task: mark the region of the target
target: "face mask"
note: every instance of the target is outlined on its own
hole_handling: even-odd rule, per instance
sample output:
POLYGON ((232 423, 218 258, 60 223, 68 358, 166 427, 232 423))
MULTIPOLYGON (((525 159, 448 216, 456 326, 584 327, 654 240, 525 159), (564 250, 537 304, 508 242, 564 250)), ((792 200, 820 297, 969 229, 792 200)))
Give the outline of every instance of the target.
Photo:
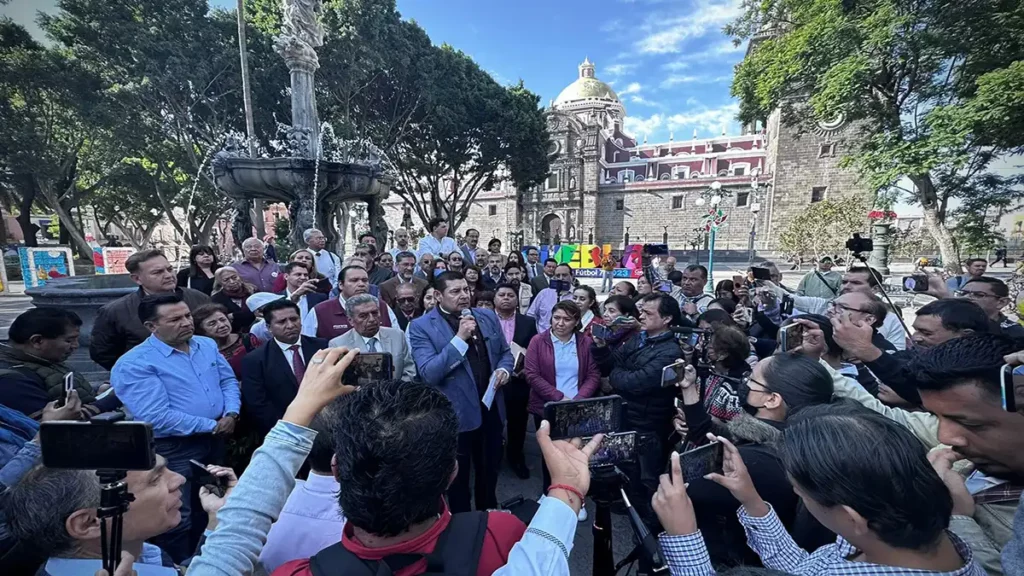
POLYGON ((737 388, 737 393, 741 403, 741 407, 749 416, 755 416, 758 410, 765 407, 764 405, 760 406, 750 405, 748 399, 749 397, 750 389, 745 380, 744 379, 737 388))

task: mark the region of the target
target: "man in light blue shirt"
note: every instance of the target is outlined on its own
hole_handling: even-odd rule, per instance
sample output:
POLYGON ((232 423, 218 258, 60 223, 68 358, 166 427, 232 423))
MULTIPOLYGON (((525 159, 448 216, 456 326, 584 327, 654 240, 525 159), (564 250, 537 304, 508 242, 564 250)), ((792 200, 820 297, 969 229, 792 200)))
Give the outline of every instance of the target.
POLYGON ((536 319, 538 332, 550 329, 552 308, 559 301, 572 299, 572 292, 573 270, 569 264, 559 264, 555 269, 553 280, 547 287, 537 293, 526 314, 536 319))
POLYGON ((191 556, 199 537, 191 535, 193 490, 197 492, 199 487, 192 482, 194 473, 188 461, 194 459, 204 464, 216 463, 222 455, 224 437, 233 433, 240 408, 240 388, 231 368, 212 339, 195 335, 191 313, 179 294, 144 297, 139 306, 139 318, 151 333, 148 339, 122 356, 114 366, 111 376, 112 387, 134 418, 152 424, 157 453, 167 458, 169 469, 185 477, 186 482, 182 489, 181 523, 155 541, 178 563, 191 556))
POLYGON ((459 251, 456 241, 454 239, 447 236, 448 228, 448 224, 446 220, 442 218, 435 217, 428 222, 428 226, 430 233, 419 241, 417 248, 417 257, 422 258, 423 254, 428 252, 432 254, 437 258, 446 256, 452 252, 459 251))

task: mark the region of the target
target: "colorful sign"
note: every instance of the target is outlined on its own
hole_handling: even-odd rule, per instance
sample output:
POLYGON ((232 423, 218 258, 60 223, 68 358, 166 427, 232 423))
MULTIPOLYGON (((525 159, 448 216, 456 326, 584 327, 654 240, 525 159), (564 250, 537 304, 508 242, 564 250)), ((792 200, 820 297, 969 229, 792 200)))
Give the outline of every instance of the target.
POLYGON ((126 259, 137 251, 133 248, 129 247, 93 247, 93 261, 95 268, 97 274, 127 274, 128 272, 125 266, 126 259))
POLYGON ((73 256, 70 248, 62 246, 29 248, 23 246, 18 248, 21 265, 21 269, 26 288, 39 287, 45 285, 48 281, 63 277, 74 276, 73 256))
MULTIPOLYGON (((603 255, 612 253, 612 248, 610 244, 601 245, 583 244, 563 244, 554 246, 538 246, 541 261, 551 258, 560 263, 566 263, 571 265, 576 275, 583 278, 600 278, 604 275, 599 265, 603 255)), ((637 278, 642 274, 641 255, 643 244, 632 244, 627 247, 620 260, 619 265, 614 274, 614 278, 637 278)), ((531 247, 523 247, 525 262, 525 252, 531 247)))

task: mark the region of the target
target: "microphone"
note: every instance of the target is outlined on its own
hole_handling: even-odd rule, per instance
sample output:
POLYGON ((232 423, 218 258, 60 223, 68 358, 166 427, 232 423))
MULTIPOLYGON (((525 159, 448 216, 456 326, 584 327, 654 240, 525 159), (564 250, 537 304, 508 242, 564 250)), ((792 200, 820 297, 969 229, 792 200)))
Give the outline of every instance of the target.
MULTIPOLYGON (((470 317, 474 317, 471 311, 468 307, 467 309, 463 309, 459 315, 463 318, 470 317)), ((475 332, 472 336, 472 339, 475 341, 477 338, 475 332)))
POLYGON ((712 334, 714 330, 691 327, 669 327, 668 330, 673 333, 678 334, 683 334, 687 335, 696 334, 712 334))

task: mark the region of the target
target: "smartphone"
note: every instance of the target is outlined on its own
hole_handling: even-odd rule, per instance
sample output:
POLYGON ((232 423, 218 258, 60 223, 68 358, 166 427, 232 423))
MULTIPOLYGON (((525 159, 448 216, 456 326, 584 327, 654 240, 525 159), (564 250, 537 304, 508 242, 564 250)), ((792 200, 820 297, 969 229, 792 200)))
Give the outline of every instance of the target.
POLYGON ((634 320, 629 316, 622 315, 617 317, 612 321, 611 326, 616 326, 630 323, 634 320))
POLYGON ((150 470, 156 465, 152 426, 148 423, 135 421, 129 422, 104 422, 54 421, 41 423, 39 430, 43 464, 49 468, 92 470, 150 470))
POLYGON ((57 401, 55 405, 58 408, 65 406, 70 399, 71 392, 74 390, 74 372, 69 372, 64 376, 63 389, 63 394, 57 401))
POLYGON ((644 252, 649 255, 654 256, 669 255, 669 249, 667 244, 644 244, 644 252))
POLYGON ((922 293, 928 291, 928 277, 924 275, 912 275, 914 276, 903 277, 903 287, 905 291, 922 293))
POLYGON ((715 473, 721 474, 723 470, 723 448, 720 442, 713 442, 707 445, 696 448, 692 450, 680 453, 680 464, 684 482, 688 483, 702 478, 708 474, 715 473))
POLYGON ((1008 365, 1004 365, 1001 370, 1000 374, 1001 378, 1001 397, 1003 410, 1009 412, 1017 412, 1013 379, 1014 379, 1014 367, 1008 365))
POLYGON ((747 278, 743 276, 737 275, 732 276, 732 281, 735 287, 739 287, 746 284, 747 278))
POLYGON ((740 307, 741 313, 745 322, 749 327, 753 322, 753 310, 748 307, 740 307))
POLYGON ((622 412, 622 398, 616 395, 573 401, 547 402, 544 407, 544 418, 548 421, 551 428, 550 435, 552 439, 580 438, 618 431, 621 424, 622 412))
POLYGON ((612 331, 607 327, 603 325, 599 324, 591 324, 591 333, 594 338, 598 338, 602 340, 609 341, 612 337, 612 331))
POLYGON ((662 388, 674 387, 684 378, 686 362, 685 360, 678 360, 671 365, 665 366, 662 370, 662 379, 661 384, 662 388))
POLYGON ((754 280, 771 280, 771 273, 770 269, 763 267, 751 267, 751 274, 754 280))
POLYGON ((191 458, 189 462, 193 469, 193 481, 199 485, 208 487, 221 498, 227 490, 227 478, 215 475, 208 471, 205 465, 191 458))
POLYGON ((672 283, 668 281, 663 281, 659 283, 658 290, 662 292, 666 292, 667 293, 672 291, 672 283))
POLYGON ((548 287, 553 289, 557 292, 567 292, 571 290, 572 286, 570 282, 561 280, 551 280, 548 287))
POLYGON ((783 352, 789 352, 800 347, 803 343, 803 339, 805 328, 802 324, 792 324, 779 329, 779 342, 783 352))
MULTIPOLYGON (((607 434, 598 448, 590 457, 588 465, 592 468, 614 465, 634 460, 636 455, 636 433, 632 431, 616 434, 607 434)), ((589 441, 589 438, 584 440, 589 441)))
POLYGON ((368 385, 393 378, 393 369, 392 354, 386 353, 360 353, 342 376, 342 382, 347 385, 358 386, 368 385))

